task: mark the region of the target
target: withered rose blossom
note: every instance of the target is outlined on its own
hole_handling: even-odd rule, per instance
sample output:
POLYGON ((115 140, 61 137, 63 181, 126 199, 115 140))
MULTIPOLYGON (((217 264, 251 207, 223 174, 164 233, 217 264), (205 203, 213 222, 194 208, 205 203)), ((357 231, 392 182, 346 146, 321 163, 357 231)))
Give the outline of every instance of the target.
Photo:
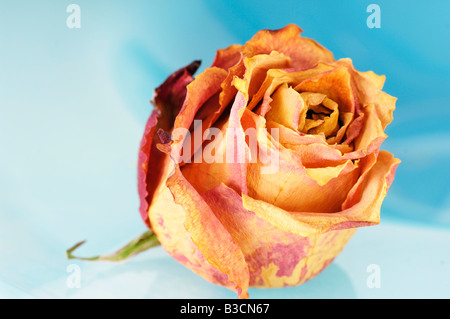
POLYGON ((248 287, 277 287, 298 285, 320 273, 341 251, 358 227, 379 224, 382 202, 393 180, 399 161, 386 151, 380 151, 380 146, 386 137, 385 128, 392 120, 396 99, 382 91, 385 78, 374 73, 357 71, 349 58, 334 60, 332 53, 313 40, 301 37, 301 28, 291 24, 279 30, 262 30, 244 45, 234 45, 218 51, 211 66, 194 78, 199 62, 194 62, 171 75, 156 91, 153 101, 154 109, 147 123, 139 151, 138 182, 141 215, 147 226, 151 228, 166 251, 182 264, 212 282, 235 290, 240 298, 248 298, 248 287), (213 156, 220 155, 229 160, 193 160, 202 151, 213 156), (257 158, 252 138, 266 159, 257 158), (213 138, 207 134, 214 129, 223 135, 213 138), (199 143, 193 140, 196 133, 203 137, 199 143), (245 132, 253 128, 256 133, 246 136, 245 132), (191 134, 174 134, 180 130, 191 134))

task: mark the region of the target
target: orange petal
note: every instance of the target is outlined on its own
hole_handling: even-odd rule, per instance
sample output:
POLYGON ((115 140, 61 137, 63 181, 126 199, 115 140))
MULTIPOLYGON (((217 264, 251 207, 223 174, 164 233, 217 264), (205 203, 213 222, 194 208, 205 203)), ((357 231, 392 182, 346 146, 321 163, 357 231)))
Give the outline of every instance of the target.
POLYGON ((205 200, 221 223, 229 232, 234 242, 239 245, 244 255, 250 271, 250 285, 257 287, 280 287, 297 285, 315 276, 332 261, 334 257, 338 254, 355 230, 332 231, 327 233, 305 237, 278 229, 272 224, 261 218, 254 213, 244 208, 241 196, 231 189, 221 184, 202 195, 205 200))
POLYGON ((360 135, 364 125, 365 117, 364 119, 365 113, 361 113, 356 116, 354 114, 354 118, 353 120, 348 126, 346 133, 346 138, 344 142, 343 140, 343 144, 349 145, 350 144, 360 135))
MULTIPOLYGON (((364 181, 361 185, 362 189, 359 193, 361 196, 358 202, 350 207, 346 207, 341 211, 333 213, 295 212, 289 212, 267 202, 243 195, 243 202, 245 208, 254 212, 260 217, 266 220, 278 228, 305 236, 326 232, 330 230, 343 229, 378 224, 380 219, 380 213, 381 205, 391 182, 396 168, 400 161, 387 152, 381 151, 378 156, 375 164, 365 176, 364 181)), ((352 201, 347 201, 347 205, 352 201)))
POLYGON ((243 78, 238 77, 234 77, 232 84, 244 95, 248 102, 259 89, 266 76, 268 70, 273 69, 288 68, 290 61, 289 57, 288 57, 275 51, 273 51, 268 54, 256 55, 250 58, 245 56, 244 60, 245 72, 243 78))
POLYGON ((296 68, 308 68, 313 66, 319 62, 330 62, 334 60, 332 53, 313 40, 306 38, 300 36, 302 30, 297 26, 293 24, 290 24, 279 30, 262 30, 256 33, 251 40, 246 43, 242 51, 245 56, 252 57, 258 54, 268 54, 273 51, 277 51, 291 57, 291 67, 296 68))
POLYGON ((360 176, 358 180, 349 192, 346 199, 342 205, 342 209, 346 209, 358 203, 361 199, 364 191, 364 187, 367 180, 367 177, 371 171, 371 170, 377 161, 377 153, 372 153, 364 157, 360 162, 361 172, 360 176))
POLYGON ((241 119, 246 106, 246 102, 244 96, 239 92, 236 97, 232 107, 231 107, 229 119, 216 124, 216 129, 220 130, 219 134, 222 139, 214 138, 211 142, 205 143, 202 153, 203 160, 185 165, 182 169, 184 175, 197 191, 201 193, 214 187, 222 182, 239 192, 247 193, 246 182, 246 167, 250 154, 246 143, 244 130, 241 123, 241 119), (214 160, 209 160, 206 156, 214 152, 214 160))
POLYGON ((305 122, 304 129, 306 132, 311 131, 316 128, 324 124, 324 120, 319 118, 315 118, 311 119, 306 119, 305 122))
MULTIPOLYGON (((304 130, 310 134, 315 134, 315 135, 323 133, 326 138, 330 137, 330 134, 334 136, 337 132, 339 128, 338 124, 339 114, 338 104, 327 97, 324 97, 320 103, 322 105, 317 105, 312 104, 308 105, 308 108, 319 114, 312 114, 313 119, 319 117, 323 122, 318 126, 308 130, 306 126, 304 130), (322 115, 324 114, 328 114, 328 116, 322 115)), ((302 93, 302 97, 308 93, 302 93)), ((313 93, 314 96, 318 93, 313 93)), ((307 119, 305 122, 309 121, 307 119)))
POLYGON ((325 94, 330 99, 339 104, 339 111, 352 113, 355 112, 355 103, 351 86, 351 79, 350 74, 345 67, 336 67, 333 71, 325 73, 315 79, 308 79, 301 82, 293 88, 300 92, 312 92, 325 94))
POLYGON ((187 92, 185 101, 180 112, 175 121, 174 128, 189 128, 196 114, 205 102, 221 89, 220 86, 227 74, 225 70, 216 67, 212 67, 206 69, 203 73, 199 74, 187 87, 187 92))
MULTIPOLYGON (((205 133, 206 135, 206 130, 210 129, 223 112, 224 108, 220 106, 219 99, 219 92, 218 92, 205 102, 196 114, 189 130, 189 135, 186 136, 183 145, 183 152, 190 152, 185 157, 183 154, 183 162, 179 163, 184 166, 185 162, 189 163, 200 160, 196 157, 203 144, 203 137, 205 133)), ((170 147, 169 154, 172 150, 172 147, 170 147)), ((176 139, 176 136, 172 137, 176 139)))
POLYGON ((272 102, 270 104, 271 110, 266 114, 265 118, 269 121, 274 121, 294 130, 296 130, 299 125, 299 119, 305 117, 300 113, 305 113, 305 106, 303 100, 298 92, 294 90, 286 84, 280 86, 277 91, 273 94, 272 98, 272 102))
POLYGON ((233 240, 230 234, 217 218, 211 209, 194 188, 187 181, 183 176, 178 168, 176 168, 174 174, 168 178, 167 185, 174 197, 175 202, 183 207, 186 213, 185 226, 193 241, 208 261, 216 268, 228 276, 228 280, 235 284, 235 288, 239 295, 239 298, 248 298, 249 272, 243 253, 240 248, 233 240))
POLYGON ((332 147, 324 143, 312 143, 307 145, 301 144, 293 146, 289 149, 291 149, 301 156, 303 165, 309 168, 316 168, 331 167, 342 164, 345 161, 352 158, 346 158, 341 149, 344 149, 338 145, 332 147))
POLYGON ((373 105, 369 105, 363 108, 364 115, 363 122, 363 126, 361 132, 358 136, 354 141, 355 149, 357 151, 361 151, 365 154, 378 150, 382 142, 386 139, 387 135, 385 134, 380 120, 376 113, 375 109, 373 105))
MULTIPOLYGON (((243 59, 239 59, 238 62, 229 68, 227 75, 221 84, 222 90, 211 97, 199 110, 194 119, 202 120, 202 125, 193 129, 191 125, 191 130, 195 131, 191 135, 191 139, 197 133, 203 135, 207 129, 211 128, 216 121, 218 120, 225 110, 231 108, 230 102, 235 98, 237 91, 235 87, 231 85, 234 78, 236 77, 243 76, 245 69, 243 59)), ((221 54, 219 49, 216 60, 213 64, 217 63, 220 64, 221 58, 225 59, 229 53, 230 54, 236 53, 240 46, 234 45, 226 49, 221 54)), ((194 142, 191 142, 192 154, 199 150, 194 147, 194 142)), ((222 64, 221 67, 225 68, 222 64)))
POLYGON ((231 103, 237 92, 237 90, 232 84, 232 83, 236 77, 243 77, 245 72, 245 68, 244 61, 245 59, 242 55, 238 63, 228 69, 227 75, 224 81, 222 82, 221 87, 222 90, 220 94, 219 100, 221 108, 225 108, 231 103))
POLYGON ((243 45, 234 44, 225 49, 221 49, 217 50, 216 55, 211 66, 214 67, 218 67, 227 70, 238 63, 241 57, 241 52, 243 45))
POLYGON ((349 112, 340 112, 339 116, 340 122, 341 120, 342 125, 337 132, 335 137, 330 137, 332 138, 327 139, 327 143, 330 144, 341 143, 344 136, 350 124, 351 124, 354 117, 354 114, 349 112))
POLYGON ((195 161, 185 165, 181 169, 184 176, 200 194, 213 188, 222 182, 235 189, 239 189, 240 182, 236 181, 236 177, 226 162, 226 145, 228 121, 222 121, 215 124, 215 129, 219 130, 219 134, 213 133, 210 141, 205 142, 202 149, 202 161, 195 161))
POLYGON ((353 65, 351 59, 346 58, 337 61, 337 63, 344 66, 348 69, 352 76, 353 81, 359 101, 363 106, 370 104, 374 105, 377 114, 382 124, 383 130, 393 120, 393 112, 394 111, 397 98, 391 96, 382 91, 385 81, 385 76, 376 75, 373 71, 361 72, 356 70, 353 65))
POLYGON ((329 213, 339 211, 343 202, 346 198, 348 192, 358 179, 359 173, 359 169, 357 164, 354 165, 351 161, 347 161, 346 165, 335 168, 329 168, 330 172, 318 171, 311 171, 310 175, 302 164, 302 158, 298 155, 289 150, 279 149, 278 170, 272 174, 265 174, 261 171, 263 166, 260 162, 256 163, 249 163, 247 167, 247 179, 248 195, 256 199, 261 200, 286 210, 293 211, 300 211, 323 212, 329 213))
POLYGON ((382 124, 383 129, 386 129, 387 125, 391 123, 393 119, 393 111, 395 110, 397 98, 390 95, 380 90, 377 94, 373 103, 376 109, 378 117, 379 117, 382 124))
POLYGON ((348 125, 346 134, 347 138, 342 144, 329 145, 326 140, 319 135, 300 135, 273 122, 267 122, 267 127, 279 127, 280 131, 280 143, 287 148, 292 150, 301 156, 304 167, 319 167, 334 166, 342 163, 342 161, 359 159, 373 152, 377 152, 387 136, 383 130, 381 122, 375 113, 373 105, 368 105, 359 116, 348 125))
MULTIPOLYGON (((187 87, 187 92, 185 101, 180 111, 175 120, 174 130, 180 129, 184 129, 188 130, 191 126, 197 113, 203 105, 217 93, 221 89, 221 85, 227 74, 226 70, 216 67, 207 68, 204 72, 197 76, 195 80, 190 83, 187 87)), ((183 145, 184 139, 180 137, 180 139, 175 141, 172 147, 173 153, 172 155, 177 156, 179 155, 183 145)), ((215 108, 210 110, 206 110, 208 114, 216 112, 215 108)))
POLYGON ((294 152, 300 156, 302 165, 308 168, 335 166, 343 163, 348 159, 343 156, 344 145, 329 145, 321 135, 311 135, 307 134, 302 135, 277 123, 268 121, 267 124, 268 129, 277 128, 279 133, 278 139, 281 145, 287 149, 294 152))
POLYGON ((270 108, 268 106, 271 100, 271 96, 280 85, 285 84, 292 86, 294 86, 303 81, 310 80, 315 80, 323 75, 333 71, 336 67, 328 64, 320 63, 313 68, 304 70, 288 69, 271 69, 267 71, 267 74, 265 79, 260 86, 258 91, 253 97, 248 106, 249 109, 253 109, 263 98, 261 114, 263 117, 270 108))
POLYGON ((351 160, 348 160, 344 163, 336 166, 324 167, 310 168, 306 168, 306 174, 318 183, 319 186, 323 186, 327 184, 331 180, 338 177, 345 169, 350 169, 354 168, 351 160))

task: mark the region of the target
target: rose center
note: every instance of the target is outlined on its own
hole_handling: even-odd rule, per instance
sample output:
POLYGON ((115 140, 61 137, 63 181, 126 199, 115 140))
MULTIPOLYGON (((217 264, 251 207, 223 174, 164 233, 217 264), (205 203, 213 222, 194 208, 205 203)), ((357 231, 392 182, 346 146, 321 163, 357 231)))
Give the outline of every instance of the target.
POLYGON ((324 95, 319 93, 304 92, 300 94, 304 102, 304 105, 299 115, 299 120, 298 131, 307 134, 323 134, 327 138, 335 135, 339 129, 339 115, 338 104, 324 95))

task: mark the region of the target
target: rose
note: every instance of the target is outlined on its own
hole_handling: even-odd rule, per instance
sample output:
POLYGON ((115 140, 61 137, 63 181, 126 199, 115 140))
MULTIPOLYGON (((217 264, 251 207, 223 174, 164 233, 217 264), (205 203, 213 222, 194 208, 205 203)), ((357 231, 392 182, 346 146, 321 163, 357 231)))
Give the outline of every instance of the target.
POLYGON ((358 227, 379 224, 381 204, 394 178, 395 170, 400 161, 387 152, 379 150, 386 136, 384 130, 391 121, 396 99, 381 91, 385 78, 372 72, 358 72, 350 59, 335 60, 329 51, 314 41, 300 36, 301 29, 292 24, 279 30, 262 30, 244 45, 234 45, 217 51, 213 64, 194 79, 193 75, 199 66, 198 60, 174 73, 156 90, 153 102, 155 107, 147 123, 139 152, 138 183, 141 202, 140 210, 143 220, 154 232, 165 250, 181 263, 208 280, 235 290, 240 298, 246 298, 248 287, 276 287, 298 285, 321 272, 343 248, 358 227))

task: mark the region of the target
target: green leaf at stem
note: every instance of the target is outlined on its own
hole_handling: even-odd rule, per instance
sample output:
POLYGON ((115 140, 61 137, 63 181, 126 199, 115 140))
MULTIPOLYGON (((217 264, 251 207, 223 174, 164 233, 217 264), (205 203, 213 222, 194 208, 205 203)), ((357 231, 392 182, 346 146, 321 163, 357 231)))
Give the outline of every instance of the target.
POLYGON ((160 245, 159 241, 157 239, 155 234, 151 230, 147 230, 147 231, 138 237, 134 239, 126 245, 114 253, 105 255, 101 255, 92 257, 78 257, 73 255, 72 252, 85 243, 85 241, 80 242, 76 244, 70 248, 66 251, 66 255, 68 259, 76 259, 90 261, 107 261, 118 262, 126 260, 132 256, 144 251, 152 247, 160 245))

